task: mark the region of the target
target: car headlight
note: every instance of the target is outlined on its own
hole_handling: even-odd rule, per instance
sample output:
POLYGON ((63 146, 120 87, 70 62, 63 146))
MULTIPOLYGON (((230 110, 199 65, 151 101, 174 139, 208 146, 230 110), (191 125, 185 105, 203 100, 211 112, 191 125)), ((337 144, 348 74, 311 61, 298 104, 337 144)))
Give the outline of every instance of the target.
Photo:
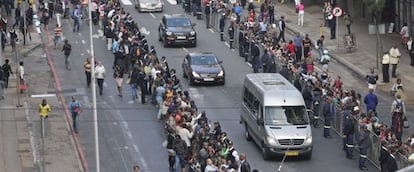
POLYGON ((149 6, 148 5, 147 3, 141 3, 140 6, 145 8, 149 6))
POLYGON ((220 77, 224 75, 224 71, 222 70, 218 73, 218 77, 219 75, 220 77))
POLYGON ((158 7, 162 7, 164 5, 160 2, 155 6, 158 7))
POLYGON ((272 137, 268 136, 267 135, 267 139, 266 137, 268 144, 272 145, 276 145, 277 143, 276 139, 272 137))
POLYGON ((194 71, 192 73, 193 77, 200 77, 200 75, 194 71))
POLYGON ((190 35, 195 35, 197 33, 193 31, 192 32, 191 30, 190 35))
POLYGON ((171 36, 172 34, 172 32, 168 31, 166 33, 167 36, 171 36))

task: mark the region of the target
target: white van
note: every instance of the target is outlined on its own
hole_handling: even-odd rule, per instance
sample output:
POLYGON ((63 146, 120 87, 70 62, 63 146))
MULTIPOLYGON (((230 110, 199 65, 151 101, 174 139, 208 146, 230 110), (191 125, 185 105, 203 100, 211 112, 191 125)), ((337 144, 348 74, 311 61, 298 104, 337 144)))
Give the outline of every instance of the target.
POLYGON ((241 122, 245 127, 245 136, 247 140, 252 140, 261 148, 264 159, 269 159, 273 155, 297 156, 302 155, 307 159, 311 159, 313 146, 312 141, 312 134, 308 116, 304 100, 300 91, 281 75, 276 73, 257 73, 246 75, 242 95, 242 101, 241 122))

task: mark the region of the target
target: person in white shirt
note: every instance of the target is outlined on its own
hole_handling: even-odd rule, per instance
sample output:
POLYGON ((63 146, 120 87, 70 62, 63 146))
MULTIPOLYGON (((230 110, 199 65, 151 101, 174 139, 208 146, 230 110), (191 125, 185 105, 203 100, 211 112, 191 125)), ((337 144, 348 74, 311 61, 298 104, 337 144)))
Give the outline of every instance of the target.
MULTIPOLYGON (((191 146, 191 139, 192 139, 194 135, 194 131, 191 128, 191 126, 187 126, 186 124, 182 124, 182 126, 177 126, 176 129, 177 133, 186 144, 189 149, 191 146), (187 129, 188 128, 190 129, 187 129)), ((191 150, 190 148, 189 150, 191 150)))
POLYGON ((400 33, 401 37, 401 43, 405 48, 408 39, 410 35, 409 30, 407 23, 404 23, 402 28, 401 29, 400 33))
POLYGON ((207 159, 206 162, 207 165, 206 166, 204 172, 214 172, 219 171, 217 167, 214 165, 212 160, 211 159, 207 159))
POLYGON ((399 64, 399 59, 401 56, 401 54, 399 50, 396 45, 392 45, 394 46, 389 50, 390 62, 391 66, 392 64, 392 71, 391 75, 394 79, 395 78, 397 77, 396 73, 398 62, 399 64))
POLYGON ((408 39, 407 44, 407 48, 409 52, 408 51, 410 58, 410 65, 413 66, 414 66, 414 55, 413 38, 410 36, 408 39))
POLYGON ((103 92, 102 94, 104 80, 106 71, 104 66, 103 66, 102 62, 99 61, 97 66, 95 68, 95 76, 97 80, 99 89, 99 93, 102 97, 103 92))

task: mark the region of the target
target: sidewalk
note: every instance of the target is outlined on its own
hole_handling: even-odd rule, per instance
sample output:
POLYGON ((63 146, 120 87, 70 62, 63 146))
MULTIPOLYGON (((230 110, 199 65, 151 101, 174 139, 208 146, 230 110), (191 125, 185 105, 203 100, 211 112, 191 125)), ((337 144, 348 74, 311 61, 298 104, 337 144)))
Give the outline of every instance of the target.
MULTIPOLYGON (((55 94, 48 95, 48 92, 55 92, 54 80, 51 76, 50 69, 44 52, 41 48, 42 42, 40 35, 36 33, 32 33, 32 41, 25 46, 20 45, 20 60, 24 61, 28 90, 23 94, 19 94, 21 99, 20 103, 24 107, 16 108, 18 101, 17 90, 15 76, 10 81, 9 88, 5 89, 5 100, 0 101, 0 172, 26 172, 41 171, 42 158, 41 145, 40 120, 37 109, 38 105, 44 97, 51 106, 52 111, 45 123, 44 153, 45 167, 46 172, 64 171, 67 172, 80 172, 82 168, 79 159, 69 127, 64 114, 64 109, 55 94)), ((10 49, 6 48, 3 56, 11 60, 13 72, 16 68, 16 58, 10 49)))
MULTIPOLYGON (((370 68, 376 68, 376 35, 368 35, 368 25, 369 21, 366 19, 353 19, 353 23, 351 26, 351 32, 355 34, 356 45, 356 49, 349 53, 343 46, 343 38, 346 28, 343 19, 341 18, 337 27, 339 27, 339 48, 337 45, 337 40, 330 40, 330 33, 329 28, 324 27, 324 31, 325 39, 324 44, 336 61, 342 64, 348 68, 362 79, 364 79, 370 68)), ((276 9, 277 20, 281 16, 285 16, 287 29, 292 31, 301 33, 301 35, 309 34, 309 35, 313 42, 320 38, 319 27, 322 22, 323 24, 322 13, 322 7, 317 5, 305 7, 304 27, 297 26, 297 15, 294 9, 294 5, 290 3, 281 4, 277 2, 276 9)), ((402 48, 400 44, 400 36, 396 33, 391 34, 381 35, 381 39, 383 50, 382 52, 390 49, 393 44, 397 44, 402 55, 397 70, 397 76, 402 79, 405 88, 412 88, 414 85, 414 75, 410 75, 410 73, 413 68, 409 65, 410 61, 407 51, 402 48)), ((396 79, 394 78, 390 78, 390 82, 386 84, 382 83, 382 69, 381 64, 379 64, 379 72, 378 70, 379 79, 378 90, 389 95, 390 90, 396 79)), ((407 96, 406 104, 410 104, 414 103, 414 97, 407 96)), ((409 89, 405 89, 406 95, 410 95, 414 94, 414 90, 409 89)), ((381 63, 382 54, 380 54, 379 61, 381 63)))

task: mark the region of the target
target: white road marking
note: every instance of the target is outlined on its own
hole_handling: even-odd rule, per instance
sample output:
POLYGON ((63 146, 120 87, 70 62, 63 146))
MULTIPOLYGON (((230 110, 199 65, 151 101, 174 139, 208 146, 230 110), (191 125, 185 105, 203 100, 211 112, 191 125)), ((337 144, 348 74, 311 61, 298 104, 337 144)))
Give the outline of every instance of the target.
POLYGON ((147 35, 151 34, 150 33, 150 31, 148 31, 145 27, 141 27, 139 31, 144 34, 147 35))
POLYGON ((96 34, 92 35, 93 38, 100 38, 100 35, 96 34))
POLYGON ((172 5, 177 5, 177 1, 175 0, 165 0, 172 5))
POLYGON ((82 44, 85 44, 87 42, 85 40, 81 40, 82 44))
POLYGON ((88 49, 86 50, 88 54, 90 54, 90 50, 88 49))
POLYGON ((37 98, 50 97, 54 97, 57 95, 55 94, 39 94, 35 95, 31 95, 32 98, 37 98))
POLYGON ((245 63, 250 67, 252 67, 251 63, 247 62, 245 63))
POLYGON ((185 48, 182 48, 184 52, 185 51, 186 53, 190 52, 185 48))
POLYGON ((152 13, 148 13, 154 18, 156 18, 156 16, 152 13))
POLYGON ((130 104, 133 104, 134 102, 135 101, 131 100, 127 102, 130 104))
POLYGON ((4 110, 10 109, 14 109, 17 107, 15 106, 0 106, 0 109, 6 109, 4 110))
POLYGON ((132 2, 129 0, 121 0, 121 2, 125 5, 132 5, 132 2))
POLYGON ((228 47, 230 47, 230 45, 226 42, 223 43, 228 47))
POLYGON ((214 33, 214 30, 210 28, 208 30, 213 33, 214 33))
POLYGON ((97 31, 99 35, 99 36, 103 37, 104 35, 104 33, 102 29, 98 29, 97 31))

